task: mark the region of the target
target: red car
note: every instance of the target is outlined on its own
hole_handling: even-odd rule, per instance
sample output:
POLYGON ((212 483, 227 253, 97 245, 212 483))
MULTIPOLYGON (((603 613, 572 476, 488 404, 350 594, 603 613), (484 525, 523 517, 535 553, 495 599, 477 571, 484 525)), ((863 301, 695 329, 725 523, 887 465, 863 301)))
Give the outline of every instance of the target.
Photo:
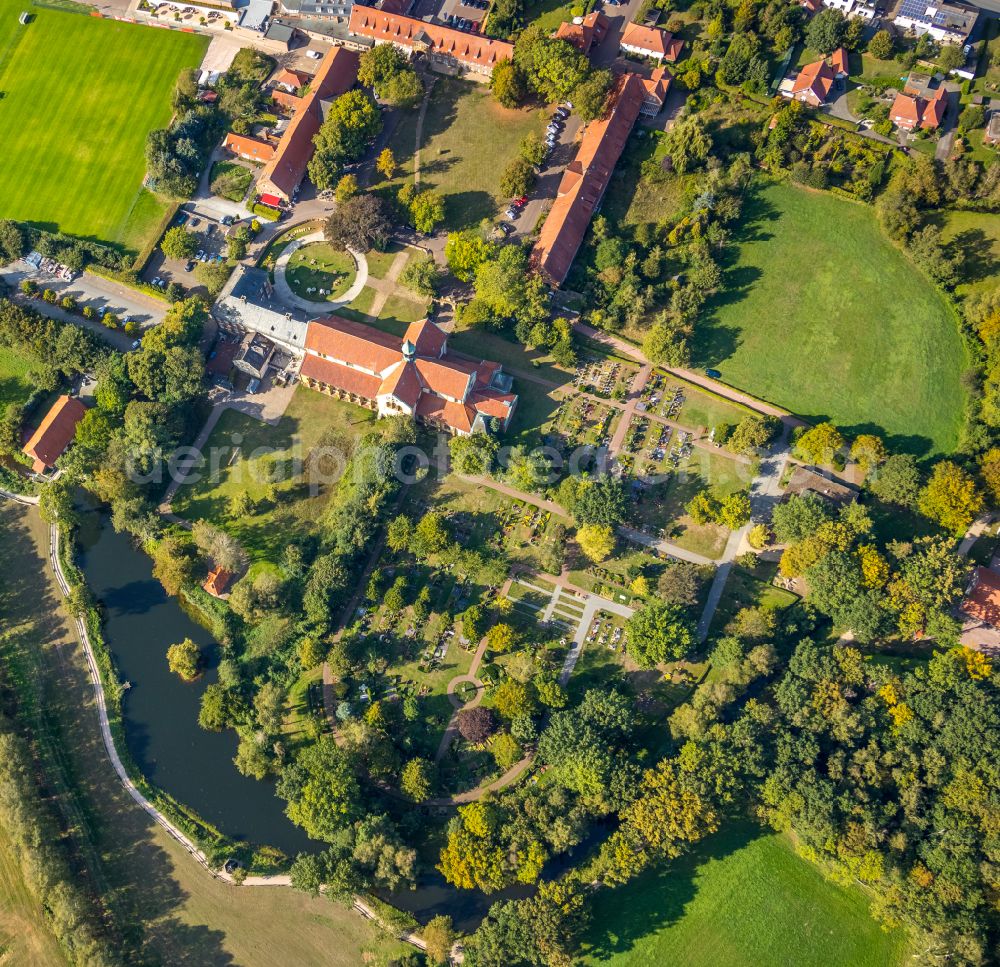
POLYGON ((517 206, 522 206, 526 205, 528 201, 527 196, 522 196, 514 200, 514 204, 519 205, 517 206))

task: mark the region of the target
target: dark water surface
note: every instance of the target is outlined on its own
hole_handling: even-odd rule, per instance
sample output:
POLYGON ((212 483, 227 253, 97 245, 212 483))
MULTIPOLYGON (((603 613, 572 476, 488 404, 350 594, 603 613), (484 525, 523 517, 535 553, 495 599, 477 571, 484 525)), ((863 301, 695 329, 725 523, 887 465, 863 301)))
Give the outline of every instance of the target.
POLYGON ((116 534, 105 515, 93 512, 86 514, 79 533, 80 563, 86 582, 105 607, 105 636, 122 678, 131 683, 123 702, 126 742, 135 761, 148 779, 230 837, 275 846, 290 855, 320 848, 284 815, 283 802, 275 795, 273 784, 241 775, 233 763, 238 741, 234 731, 206 732, 197 723, 201 696, 207 686, 216 681, 219 647, 207 630, 187 615, 175 598, 168 597, 152 573, 152 560, 136 546, 129 534, 116 534), (206 673, 194 683, 185 683, 168 669, 166 653, 169 646, 189 637, 201 647, 206 660, 206 673))

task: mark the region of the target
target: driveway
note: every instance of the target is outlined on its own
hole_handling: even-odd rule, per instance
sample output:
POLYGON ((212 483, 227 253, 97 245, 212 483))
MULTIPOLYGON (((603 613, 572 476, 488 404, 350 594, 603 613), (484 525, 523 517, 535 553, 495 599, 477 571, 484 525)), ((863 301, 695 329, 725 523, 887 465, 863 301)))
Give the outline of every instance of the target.
POLYGON ((543 212, 556 197, 559 185, 564 171, 576 152, 576 139, 583 125, 581 118, 576 113, 571 113, 557 139, 556 145, 549 157, 546 168, 539 177, 533 190, 529 195, 529 200, 513 224, 515 230, 511 238, 520 239, 532 234, 543 212))
MULTIPOLYGON (((600 6, 601 11, 609 21, 609 27, 604 39, 598 46, 591 51, 590 59, 596 66, 607 67, 618 61, 623 59, 619 57, 620 40, 626 25, 636 17, 643 5, 644 0, 630 0, 618 6, 605 3, 600 6)), ((633 69, 637 69, 639 65, 635 63, 633 69)))
MULTIPOLYGON (((96 309, 105 308, 122 318, 127 316, 137 322, 142 329, 147 329, 161 322, 169 306, 167 302, 149 296, 142 292, 86 272, 70 283, 38 271, 21 260, 0 270, 0 276, 16 291, 22 279, 33 278, 41 288, 52 288, 61 298, 66 295, 74 296, 80 306, 91 305, 96 309)), ((46 310, 54 308, 38 299, 31 302, 44 314, 56 318, 66 318, 102 334, 116 335, 98 323, 90 325, 81 316, 65 314, 61 315, 46 310)), ((133 341, 134 337, 124 338, 125 348, 133 341)))

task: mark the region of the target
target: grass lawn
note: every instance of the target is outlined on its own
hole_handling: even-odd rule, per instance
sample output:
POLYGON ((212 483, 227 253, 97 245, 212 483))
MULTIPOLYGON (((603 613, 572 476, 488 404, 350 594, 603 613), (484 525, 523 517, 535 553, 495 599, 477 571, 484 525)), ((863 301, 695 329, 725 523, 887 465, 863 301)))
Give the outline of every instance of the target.
POLYGON ((306 532, 324 512, 333 484, 309 484, 309 452, 318 445, 350 449, 375 421, 375 413, 300 386, 277 426, 267 425, 233 410, 224 412, 203 450, 208 462, 202 480, 181 487, 173 499, 173 511, 188 520, 206 519, 223 525, 243 544, 253 560, 278 560, 290 534, 306 532), (238 520, 228 520, 227 505, 230 498, 244 490, 259 504, 252 514, 238 520), (274 500, 267 499, 268 478, 276 479, 274 500), (210 469, 213 459, 219 468, 215 473, 210 469))
MULTIPOLYGON (((0 646, 7 685, 16 681, 22 708, 29 709, 25 723, 38 750, 41 782, 73 823, 73 844, 80 859, 79 878, 94 885, 122 933, 121 956, 126 963, 200 964, 205 965, 294 963, 352 967, 367 962, 382 963, 406 949, 358 915, 340 905, 285 888, 237 889, 211 876, 127 795, 106 758, 85 657, 72 634, 47 563, 48 529, 33 510, 8 504, 0 507, 0 553, 4 562, 5 601, 0 646)), ((10 903, 17 895, 8 892, 0 909, 0 962, 13 965, 62 963, 44 943, 38 910, 10 903)), ((5 876, 0 844, 0 881, 5 876)))
POLYGON ((303 246, 292 253, 286 267, 286 278, 292 291, 301 297, 315 302, 334 301, 342 297, 354 282, 357 272, 354 258, 348 253, 335 250, 326 242, 314 242, 303 246))
POLYGON ((404 246, 392 243, 384 253, 374 250, 367 253, 366 258, 368 265, 369 276, 378 279, 385 279, 400 252, 406 253, 407 258, 402 261, 402 267, 405 267, 406 263, 412 255, 411 251, 404 246))
MULTIPOLYGON (((791 592, 778 587, 752 574, 741 567, 736 566, 731 571, 719 606, 713 618, 711 633, 721 635, 729 623, 742 608, 761 607, 769 610, 782 611, 799 600, 798 596, 791 592)), ((773 572, 773 564, 768 570, 773 572)))
POLYGON ((218 177, 231 174, 239 176, 237 181, 234 177, 234 186, 225 193, 220 192, 220 196, 235 202, 241 202, 253 179, 253 172, 246 167, 237 163, 228 161, 217 161, 212 165, 209 184, 213 185, 218 177))
POLYGON ((1000 220, 996 216, 968 211, 945 211, 934 220, 942 232, 942 240, 956 253, 960 255, 959 269, 961 282, 956 288, 956 294, 962 297, 977 296, 995 287, 997 274, 1000 269, 1000 220))
MULTIPOLYGON (((433 89, 424 121, 420 149, 420 188, 434 188, 446 197, 445 228, 451 230, 475 227, 485 218, 494 217, 504 199, 499 192, 500 177, 507 164, 517 156, 520 141, 528 133, 542 134, 547 121, 545 111, 538 109, 510 110, 498 105, 485 85, 439 77, 433 89)), ((403 122, 394 134, 391 146, 401 164, 401 177, 407 180, 412 176, 415 130, 403 122)), ((397 189, 403 182, 397 177, 397 189)))
POLYGON ((685 505, 698 493, 706 489, 720 499, 749 487, 752 477, 750 468, 727 457, 722 452, 716 453, 695 447, 688 457, 681 459, 676 469, 663 474, 666 479, 645 490, 636 505, 636 515, 641 522, 673 543, 688 550, 714 560, 720 557, 730 534, 726 528, 715 524, 697 524, 685 512, 685 505))
POLYGON ((34 967, 65 967, 68 963, 58 942, 46 925, 41 902, 30 892, 24 881, 19 858, 6 833, 0 828, 0 963, 12 965, 30 964, 34 967))
POLYGON ((968 362, 953 312, 908 259, 884 238, 869 208, 829 195, 781 183, 762 186, 747 202, 738 258, 728 266, 722 292, 708 307, 695 332, 695 365, 719 367, 725 381, 815 421, 830 419, 852 436, 864 431, 885 435, 891 448, 907 449, 918 454, 951 452, 957 444, 966 398, 958 378, 968 362))
POLYGON ((0 410, 10 404, 15 403, 19 404, 25 402, 32 392, 34 388, 30 379, 30 373, 35 364, 27 357, 19 354, 12 348, 5 346, 0 354, 0 410))
POLYGON ((180 70, 199 65, 208 42, 204 37, 33 7, 31 24, 22 27, 15 16, 21 8, 5 3, 0 32, 0 142, 4 147, 0 160, 0 195, 4 200, 4 216, 74 235, 107 241, 134 250, 158 227, 166 208, 142 188, 145 137, 150 130, 166 126, 172 114, 170 95, 180 70))
POLYGON ((817 868, 796 855, 787 839, 744 822, 732 823, 683 858, 615 890, 604 889, 595 894, 593 924, 587 936, 584 964, 612 967, 650 967, 661 964, 683 964, 687 967, 743 967, 748 964, 791 965, 798 967, 886 967, 902 963, 907 954, 906 936, 900 931, 885 932, 869 917, 867 897, 858 889, 838 886, 824 879, 817 868))

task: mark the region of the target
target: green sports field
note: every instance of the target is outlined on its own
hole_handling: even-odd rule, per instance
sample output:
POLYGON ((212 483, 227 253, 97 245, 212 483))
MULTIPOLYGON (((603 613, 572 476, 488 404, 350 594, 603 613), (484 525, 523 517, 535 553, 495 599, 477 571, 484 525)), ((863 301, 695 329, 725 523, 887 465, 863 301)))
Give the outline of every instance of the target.
POLYGON ((812 420, 829 418, 851 434, 869 431, 884 433, 892 446, 922 454, 956 449, 966 399, 959 378, 968 361, 955 318, 944 300, 902 252, 885 239, 870 207, 784 183, 765 186, 746 199, 744 225, 738 239, 738 257, 726 268, 724 290, 696 325, 695 362, 720 369, 725 381, 812 420))
POLYGON ((171 92, 180 70, 199 65, 207 45, 206 37, 128 24, 24 4, 21 0, 0 0, 0 215, 70 234, 118 244, 129 250, 139 250, 165 214, 163 204, 143 189, 145 139, 150 130, 166 126, 171 117, 171 92), (35 18, 26 26, 18 24, 18 14, 26 8, 35 18))
POLYGON ((585 964, 609 967, 655 967, 674 964, 689 967, 744 967, 749 964, 806 967, 891 967, 902 964, 907 953, 907 937, 900 931, 886 932, 869 916, 867 898, 859 889, 842 887, 826 881, 816 867, 796 855, 785 837, 766 833, 747 823, 735 823, 702 844, 697 851, 618 890, 603 890, 595 895, 593 923, 587 938, 585 964))

